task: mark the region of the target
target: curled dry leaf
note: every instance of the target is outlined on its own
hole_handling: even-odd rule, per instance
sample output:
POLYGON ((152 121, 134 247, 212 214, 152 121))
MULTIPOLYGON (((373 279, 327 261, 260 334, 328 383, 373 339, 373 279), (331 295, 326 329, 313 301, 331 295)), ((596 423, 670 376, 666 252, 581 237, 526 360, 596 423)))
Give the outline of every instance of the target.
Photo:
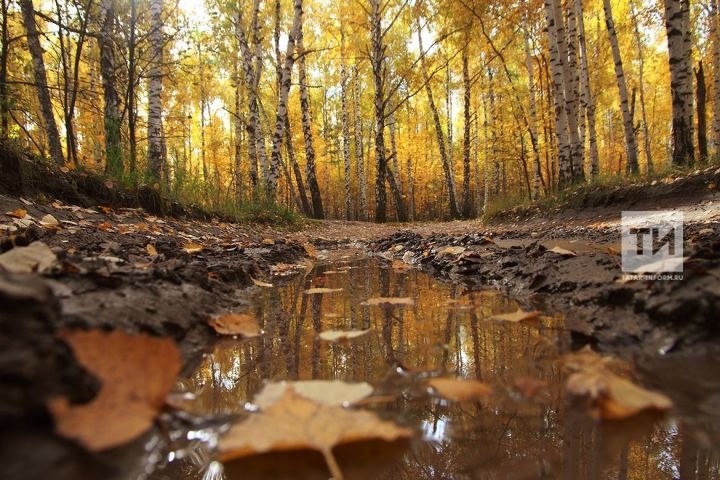
POLYGON ((197 253, 201 252, 204 248, 203 246, 197 243, 193 242, 188 242, 184 244, 182 248, 186 253, 191 254, 197 253))
POLYGON ((539 312, 535 311, 526 312, 519 308, 516 312, 494 315, 491 316, 490 319, 494 320, 511 322, 516 323, 535 319, 539 317, 539 312))
POLYGON ((264 411, 279 401, 288 389, 292 388, 295 392, 304 398, 326 406, 341 406, 356 403, 370 396, 373 392, 373 387, 366 382, 352 383, 335 380, 307 380, 309 381, 279 382, 269 383, 255 396, 253 403, 264 411))
POLYGON ((55 420, 56 429, 60 435, 77 441, 92 451, 100 451, 122 445, 136 438, 149 429, 164 403, 166 396, 173 387, 181 366, 180 355, 175 343, 169 339, 154 338, 144 334, 131 335, 118 331, 108 333, 99 331, 62 332, 61 338, 70 345, 79 363, 103 383, 97 395, 90 403, 82 405, 70 405, 65 398, 55 398, 47 405, 55 420))
POLYGON ((371 298, 364 302, 363 305, 368 306, 391 305, 414 305, 414 299, 410 298, 392 297, 378 297, 374 298, 371 298))
POLYGON ((335 293, 343 291, 343 289, 341 288, 312 288, 304 291, 305 294, 308 295, 322 294, 331 293, 335 293))
POLYGON ((241 335, 247 338, 256 337, 262 333, 257 320, 253 315, 244 313, 231 313, 210 318, 208 323, 217 333, 225 335, 241 335))
POLYGON ((566 391, 573 395, 588 397, 592 402, 592 413, 602 419, 613 420, 625 419, 645 411, 666 411, 672 408, 672 401, 663 394, 642 388, 611 369, 619 370, 623 364, 609 357, 603 357, 589 349, 583 349, 579 353, 567 355, 563 362, 565 367, 574 372, 568 379, 566 383, 566 391))
POLYGON ((575 252, 562 248, 558 246, 555 246, 547 251, 552 252, 560 255, 564 257, 574 257, 578 255, 575 252))
POLYGON ((157 250, 155 246, 151 244, 149 244, 146 246, 146 250, 149 256, 154 257, 158 255, 158 254, 157 250))
POLYGON ((7 212, 6 211, 6 215, 7 215, 14 218, 23 219, 27 216, 27 212, 25 209, 19 208, 13 211, 7 212))
POLYGON ((220 440, 218 445, 220 460, 224 461, 271 452, 306 450, 315 450, 321 452, 325 458, 330 472, 336 480, 343 478, 340 468, 331 451, 336 446, 355 442, 372 440, 393 441, 412 437, 412 432, 391 422, 380 420, 373 412, 345 409, 340 407, 323 405, 304 398, 292 388, 287 388, 282 397, 263 412, 252 415, 244 421, 233 426, 220 440))
POLYGON ((43 227, 56 227, 60 225, 60 223, 53 215, 49 214, 46 215, 41 218, 40 223, 43 227))
POLYGON ((0 255, 0 269, 12 273, 42 273, 48 271, 57 264, 57 258, 54 252, 43 242, 34 242, 26 247, 16 247, 0 255))
POLYGON ((251 280, 254 285, 259 287, 268 288, 273 288, 273 284, 268 283, 251 277, 251 280))
POLYGON ((319 338, 326 341, 333 342, 345 341, 361 337, 366 335, 370 332, 370 328, 366 330, 335 331, 324 331, 319 334, 319 338))
POLYGON ((475 380, 444 378, 432 378, 427 381, 428 385, 440 396, 446 399, 460 402, 465 401, 476 400, 485 397, 491 393, 491 387, 485 383, 475 380))

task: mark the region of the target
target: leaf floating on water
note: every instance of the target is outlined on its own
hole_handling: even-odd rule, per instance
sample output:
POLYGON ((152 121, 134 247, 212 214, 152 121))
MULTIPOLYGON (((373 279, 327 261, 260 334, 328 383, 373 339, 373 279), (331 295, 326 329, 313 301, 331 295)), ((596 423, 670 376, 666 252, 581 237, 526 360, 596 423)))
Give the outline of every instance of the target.
POLYGON ((89 404, 71 406, 65 398, 54 398, 47 405, 54 418, 57 432, 64 437, 76 440, 91 451, 100 451, 122 445, 136 438, 149 429, 164 404, 165 398, 173 387, 181 366, 180 354, 173 340, 156 338, 143 334, 131 335, 118 331, 109 333, 98 331, 63 332, 60 337, 70 345, 79 363, 102 382, 99 393, 89 404))
POLYGON ((332 451, 335 446, 356 442, 374 440, 393 441, 412 437, 412 432, 391 422, 381 420, 372 412, 322 405, 305 398, 292 388, 288 388, 278 401, 262 412, 251 416, 242 422, 235 425, 220 439, 218 446, 220 461, 226 461, 271 452, 306 450, 316 450, 323 454, 330 472, 336 480, 344 478, 332 451))
POLYGON ((444 378, 432 378, 427 381, 428 385, 440 396, 446 399, 460 402, 474 400, 485 397, 491 393, 491 387, 485 383, 475 380, 444 378))
POLYGON ((393 305, 408 305, 412 306, 415 303, 413 298, 405 297, 374 297, 376 298, 371 298, 362 304, 368 306, 393 305))
POLYGON ((273 288, 273 284, 261 281, 251 277, 251 280, 254 285, 259 287, 268 288, 273 288))
POLYGON ((310 381, 279 382, 269 383, 255 396, 253 403, 264 411, 279 401, 290 387, 297 393, 307 399, 326 406, 340 406, 357 403, 371 395, 374 389, 371 385, 365 382, 357 383, 350 383, 337 380, 332 381, 324 380, 308 380, 310 381))
POLYGON ((230 313, 224 315, 213 317, 207 323, 218 333, 224 335, 241 335, 246 338, 250 338, 255 337, 261 334, 261 330, 258 323, 257 319, 252 315, 244 313, 230 313))
POLYGON ((560 255, 564 257, 576 257, 577 255, 575 252, 562 248, 558 246, 555 246, 547 251, 552 252, 560 255))
POLYGON ((366 330, 335 331, 327 331, 319 333, 319 338, 326 341, 333 342, 345 341, 361 337, 366 335, 370 332, 370 328, 366 330))
POLYGON ((504 321, 516 323, 535 319, 539 317, 539 312, 535 311, 526 312, 521 309, 519 309, 515 312, 503 314, 493 315, 489 318, 492 320, 504 321))
POLYGON ((672 408, 672 402, 666 395, 648 390, 641 387, 611 370, 623 364, 609 357, 603 357, 589 349, 583 349, 579 353, 566 356, 564 360, 564 367, 575 371, 568 379, 566 383, 566 391, 573 395, 588 397, 592 402, 593 414, 603 419, 616 420, 628 418, 645 411, 666 411, 672 408))
POLYGON ((19 219, 23 219, 27 216, 27 212, 25 209, 19 208, 13 211, 7 212, 5 214, 11 217, 19 219))
POLYGON ((197 243, 193 242, 186 242, 182 248, 186 253, 191 254, 197 253, 201 252, 204 248, 203 246, 197 243))
POLYGON ((0 269, 12 273, 43 273, 55 266, 57 262, 57 258, 54 252, 43 242, 35 242, 25 247, 16 247, 0 255, 0 269))
POLYGON ((303 292, 307 295, 323 294, 330 293, 335 293, 343 291, 343 289, 341 288, 313 288, 306 290, 303 292))

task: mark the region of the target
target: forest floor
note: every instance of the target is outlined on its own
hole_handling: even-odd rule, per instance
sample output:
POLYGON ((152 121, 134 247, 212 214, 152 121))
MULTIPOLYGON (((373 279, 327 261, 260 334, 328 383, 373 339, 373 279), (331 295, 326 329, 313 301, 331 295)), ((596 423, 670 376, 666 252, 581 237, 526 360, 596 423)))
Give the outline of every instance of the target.
POLYGON ((77 364, 68 348, 56 335, 61 329, 116 329, 174 338, 181 350, 184 373, 193 370, 207 346, 218 336, 206 323, 212 315, 236 309, 248 302, 248 289, 263 289, 294 272, 303 272, 314 262, 331 259, 339 249, 352 248, 389 261, 396 269, 408 264, 442 278, 474 288, 491 287, 509 291, 523 308, 562 313, 578 345, 590 343, 623 356, 674 352, 710 353, 720 368, 716 342, 720 310, 720 170, 707 169, 678 180, 640 188, 621 189, 590 206, 563 208, 530 218, 523 212, 516 212, 490 226, 479 221, 379 225, 339 221, 310 222, 300 231, 282 231, 267 226, 231 224, 217 220, 200 221, 152 215, 141 209, 116 207, 100 203, 94 206, 71 204, 45 197, 0 196, 0 228, 4 229, 0 262, 0 418, 45 429, 52 423, 45 407, 50 398, 63 395, 75 403, 90 400, 98 389, 97 382, 77 364), (621 281, 619 221, 621 210, 672 209, 685 214, 686 267, 683 281, 668 282, 621 281))

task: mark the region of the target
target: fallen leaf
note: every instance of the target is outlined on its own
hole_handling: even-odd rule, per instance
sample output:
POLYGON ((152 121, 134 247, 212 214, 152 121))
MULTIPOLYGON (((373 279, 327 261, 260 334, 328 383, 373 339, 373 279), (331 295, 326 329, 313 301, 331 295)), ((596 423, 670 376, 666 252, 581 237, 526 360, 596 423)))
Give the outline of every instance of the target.
POLYGON ((256 318, 252 315, 244 313, 230 313, 228 314, 212 317, 208 322, 210 326, 214 328, 217 333, 225 335, 241 335, 247 338, 255 337, 261 334, 260 328, 256 318))
POLYGON ((526 312, 519 308, 516 312, 503 314, 493 315, 489 319, 494 320, 512 322, 516 323, 535 319, 539 317, 539 312, 535 311, 526 312))
POLYGON ((360 330, 338 331, 326 331, 322 332, 318 335, 321 339, 326 341, 333 342, 344 341, 361 337, 369 333, 370 329, 365 330, 360 330))
POLYGON ((54 227, 59 226, 60 222, 52 215, 50 214, 46 214, 48 215, 43 216, 41 220, 40 219, 40 224, 45 227, 54 227))
POLYGON ((258 280, 252 277, 251 276, 251 280, 254 285, 259 287, 268 288, 273 288, 273 284, 272 284, 258 280))
POLYGON ((4 270, 11 273, 42 273, 47 271, 57 264, 57 258, 54 252, 43 242, 35 242, 25 247, 16 247, 0 255, 0 269, 4 270))
POLYGON ((155 246, 151 244, 149 244, 146 246, 146 250, 149 255, 153 257, 157 256, 158 254, 157 250, 155 246))
POLYGON ((97 208, 104 214, 108 215, 108 214, 112 213, 112 209, 110 207, 102 206, 98 206, 97 208))
POLYGON ((143 334, 131 335, 119 331, 109 332, 88 331, 62 332, 60 337, 70 345, 79 363, 101 381, 102 385, 96 397, 89 403, 81 405, 70 405, 66 398, 54 398, 47 405, 54 418, 57 432, 64 437, 76 440, 91 451, 100 451, 122 445, 136 438, 149 429, 164 403, 166 396, 173 387, 181 366, 179 350, 172 340, 156 338, 143 334))
POLYGON ((460 402, 465 401, 476 400, 489 395, 492 388, 485 383, 475 380, 444 378, 432 378, 427 381, 428 385, 440 396, 446 399, 460 402))
POLYGON ((411 298, 389 297, 378 297, 374 298, 371 298, 364 302, 363 305, 368 306, 391 305, 414 305, 415 301, 411 298))
POLYGON ((27 216, 27 212, 25 209, 19 208, 15 210, 10 212, 6 212, 6 216, 7 215, 14 218, 23 219, 27 216))
POLYGON ((292 388, 288 388, 281 399, 262 412, 251 416, 242 422, 235 425, 220 439, 218 446, 220 460, 224 461, 271 452, 290 451, 309 449, 322 452, 330 472, 336 480, 342 480, 343 475, 331 450, 336 446, 355 442, 374 440, 393 441, 412 437, 412 432, 391 422, 381 420, 372 412, 325 406, 304 398, 292 388))
POLYGON ((263 239, 261 243, 264 245, 274 245, 275 243, 275 241, 271 239, 267 238, 269 239, 263 239))
POLYGON ((555 246, 547 251, 552 252, 560 255, 566 257, 574 257, 578 255, 575 252, 562 248, 558 246, 555 246))
POLYGON ((335 293, 343 291, 343 289, 341 288, 313 288, 306 290, 303 292, 307 295, 323 294, 330 293, 335 293))
POLYGON ((311 258, 317 258, 318 254, 317 251, 313 245, 309 243, 305 243, 304 242, 303 247, 307 255, 311 258))
POLYGON ((373 387, 366 382, 352 383, 335 380, 309 380, 289 382, 285 381, 268 383, 253 399, 253 403, 264 411, 279 401, 283 396, 288 388, 292 388, 299 395, 307 399, 326 406, 342 406, 356 403, 373 394, 373 387))
POLYGON ((457 246, 448 246, 450 247, 445 247, 439 250, 437 254, 438 258, 446 255, 459 255, 466 251, 465 247, 457 246))
MULTIPOLYGON (((191 254, 197 253, 201 252, 204 248, 203 246, 197 243, 191 242, 186 242, 182 248, 186 253, 191 254)), ((138 227, 140 231, 140 225, 146 225, 144 224, 139 224, 138 227)))
POLYGON ((109 231, 113 229, 113 225, 109 222, 106 221, 101 223, 96 226, 97 229, 103 231, 109 231))

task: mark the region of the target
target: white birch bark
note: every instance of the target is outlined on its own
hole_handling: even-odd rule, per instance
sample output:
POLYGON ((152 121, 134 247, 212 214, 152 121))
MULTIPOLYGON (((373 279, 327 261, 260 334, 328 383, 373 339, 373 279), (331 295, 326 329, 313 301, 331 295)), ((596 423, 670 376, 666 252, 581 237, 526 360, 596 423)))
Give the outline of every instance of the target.
POLYGON ((587 130, 590 160, 590 173, 593 178, 597 177, 599 170, 599 155, 597 143, 596 122, 596 112, 595 101, 592 95, 589 72, 588 59, 584 21, 584 13, 582 0, 574 0, 574 7, 577 20, 578 34, 578 42, 580 50, 580 63, 582 96, 581 94, 582 109, 585 111, 587 122, 587 130))
POLYGON ((151 47, 152 59, 149 74, 148 101, 147 127, 148 143, 148 167, 151 178, 155 181, 160 181, 164 161, 163 154, 162 94, 163 37, 163 26, 162 13, 163 5, 162 0, 150 0, 151 29, 149 39, 151 47))
MULTIPOLYGON (((530 123, 529 127, 532 139, 535 144, 533 146, 535 153, 533 159, 533 183, 532 198, 536 200, 540 197, 541 185, 542 181, 540 159, 537 147, 537 107, 535 91, 535 80, 533 64, 533 57, 530 45, 530 33, 527 26, 524 30, 524 44, 526 59, 526 67, 528 78, 528 86, 530 109, 530 123)), ((526 15, 526 25, 530 25, 528 24, 526 15)))
POLYGON ((354 109, 354 119, 355 129, 354 133, 356 170, 359 186, 359 218, 367 221, 369 217, 367 197, 368 189, 367 179, 364 162, 363 139, 361 111, 361 98, 358 68, 356 64, 353 68, 353 87, 354 109))
POLYGON ((713 130, 714 134, 713 136, 715 147, 715 155, 720 158, 720 2, 717 0, 711 0, 711 16, 710 16, 713 47, 713 130))
POLYGON ((646 110, 645 95, 645 81, 644 76, 645 60, 643 48, 642 36, 640 30, 637 8, 634 0, 630 0, 629 4, 632 19, 638 59, 640 104, 641 108, 644 147, 648 173, 652 173, 654 169, 650 141, 649 127, 646 110))
POLYGON ((341 112, 342 134, 342 147, 344 167, 345 205, 345 219, 349 221, 352 217, 351 167, 348 103, 347 99, 348 79, 347 67, 345 57, 345 31, 341 24, 341 63, 340 67, 341 87, 341 112))

